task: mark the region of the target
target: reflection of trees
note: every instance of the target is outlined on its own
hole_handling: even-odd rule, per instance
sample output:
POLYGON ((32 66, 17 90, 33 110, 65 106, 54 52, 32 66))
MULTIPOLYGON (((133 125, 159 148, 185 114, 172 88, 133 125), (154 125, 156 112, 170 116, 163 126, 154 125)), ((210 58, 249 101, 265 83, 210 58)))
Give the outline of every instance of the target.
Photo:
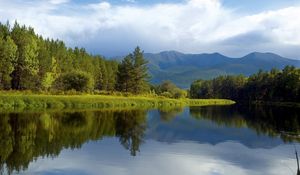
POLYGON ((140 145, 143 141, 146 122, 146 112, 136 110, 132 111, 109 111, 87 112, 59 113, 29 113, 7 114, 0 114, 0 174, 6 168, 10 175, 13 171, 20 171, 26 169, 31 161, 35 160, 41 156, 55 156, 59 155, 60 151, 65 148, 80 148, 82 144, 90 140, 98 140, 104 137, 109 137, 118 136, 122 145, 127 149, 129 149, 132 155, 136 155, 140 145))
POLYGON ((167 121, 167 122, 172 120, 175 117, 183 112, 184 108, 180 107, 176 107, 178 108, 160 108, 158 111, 160 115, 160 117, 163 121, 167 121))
POLYGON ((298 108, 270 107, 272 106, 225 106, 221 107, 214 106, 210 107, 191 107, 190 112, 193 117, 198 118, 210 119, 220 125, 232 126, 237 127, 249 127, 255 129, 258 134, 267 134, 270 136, 280 136, 285 141, 300 141, 300 139, 298 136, 300 133, 300 109, 298 108))
POLYGON ((146 115, 145 111, 128 111, 130 112, 123 114, 125 113, 121 112, 116 113, 117 118, 116 121, 116 135, 119 136, 120 142, 126 149, 130 150, 132 156, 135 156, 137 151, 139 151, 139 147, 142 142, 143 142, 144 132, 146 128, 145 118, 144 116, 146 115))

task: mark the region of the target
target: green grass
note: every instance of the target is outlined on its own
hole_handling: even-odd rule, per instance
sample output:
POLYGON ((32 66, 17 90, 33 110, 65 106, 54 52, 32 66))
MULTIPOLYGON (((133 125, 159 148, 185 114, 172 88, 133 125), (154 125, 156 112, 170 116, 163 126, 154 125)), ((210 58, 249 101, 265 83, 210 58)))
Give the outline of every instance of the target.
POLYGON ((231 100, 219 99, 205 99, 201 100, 187 99, 172 99, 160 97, 144 97, 140 96, 126 97, 117 96, 99 95, 41 95, 33 94, 11 93, 0 93, 0 110, 3 111, 37 110, 52 109, 99 109, 108 108, 112 109, 135 108, 142 108, 146 109, 153 108, 161 108, 183 106, 194 106, 217 105, 227 105, 235 103, 231 100))

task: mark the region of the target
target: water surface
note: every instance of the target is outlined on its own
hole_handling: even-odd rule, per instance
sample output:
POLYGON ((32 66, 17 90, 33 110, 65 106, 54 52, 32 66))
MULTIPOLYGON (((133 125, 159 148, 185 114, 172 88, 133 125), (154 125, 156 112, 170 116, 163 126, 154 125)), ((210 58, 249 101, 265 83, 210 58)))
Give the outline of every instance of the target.
POLYGON ((299 109, 244 106, 221 106, 219 107, 198 107, 152 110, 114 110, 63 112, 39 112, 5 113, 0 114, 0 168, 2 174, 44 174, 49 175, 60 174, 91 175, 95 174, 116 175, 161 175, 191 175, 195 174, 210 175, 229 174, 242 175, 247 174, 256 175, 279 174, 288 175, 297 174, 297 166, 295 156, 295 148, 300 150, 299 141, 300 126, 299 109))

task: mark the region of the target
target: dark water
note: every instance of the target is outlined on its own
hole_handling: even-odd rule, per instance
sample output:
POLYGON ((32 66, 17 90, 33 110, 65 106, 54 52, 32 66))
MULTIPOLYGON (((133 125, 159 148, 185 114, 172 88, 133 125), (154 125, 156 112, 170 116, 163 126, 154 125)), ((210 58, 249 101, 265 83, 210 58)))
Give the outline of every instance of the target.
POLYGON ((214 175, 224 174, 245 175, 266 175, 270 174, 297 175, 297 166, 295 156, 295 148, 300 149, 299 141, 300 127, 300 109, 282 108, 238 106, 224 106, 222 107, 194 107, 181 109, 139 110, 62 112, 22 113, 0 113, 0 174, 44 174, 48 175, 61 174, 90 175, 88 174, 119 175, 214 175))

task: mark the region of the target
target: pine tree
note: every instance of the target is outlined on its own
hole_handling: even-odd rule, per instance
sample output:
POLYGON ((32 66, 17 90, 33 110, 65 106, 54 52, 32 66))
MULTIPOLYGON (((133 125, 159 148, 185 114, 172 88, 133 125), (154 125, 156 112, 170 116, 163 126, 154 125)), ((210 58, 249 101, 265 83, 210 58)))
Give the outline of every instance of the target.
POLYGON ((17 51, 17 61, 15 65, 14 70, 12 74, 12 88, 15 89, 29 89, 34 82, 32 81, 33 79, 34 81, 33 76, 37 75, 39 67, 39 61, 37 57, 38 53, 38 49, 36 36, 35 35, 33 29, 29 28, 28 30, 25 26, 21 27, 20 28, 19 24, 15 23, 11 34, 14 41, 18 48, 17 51))
POLYGON ((11 79, 10 74, 13 72, 14 68, 14 64, 16 63, 16 59, 17 47, 12 39, 8 36, 7 35, 6 39, 2 38, 0 38, 0 88, 3 89, 10 89, 11 85, 11 79))
POLYGON ((120 91, 127 92, 133 92, 133 83, 134 85, 133 78, 133 69, 134 65, 133 60, 133 56, 134 55, 130 54, 124 58, 122 62, 118 67, 117 80, 117 85, 116 89, 120 91))
POLYGON ((149 86, 148 81, 150 77, 148 74, 148 66, 147 68, 148 61, 144 58, 143 53, 138 46, 136 48, 133 53, 134 66, 133 67, 133 76, 134 86, 133 88, 135 93, 140 93, 144 92, 149 89, 149 86))

